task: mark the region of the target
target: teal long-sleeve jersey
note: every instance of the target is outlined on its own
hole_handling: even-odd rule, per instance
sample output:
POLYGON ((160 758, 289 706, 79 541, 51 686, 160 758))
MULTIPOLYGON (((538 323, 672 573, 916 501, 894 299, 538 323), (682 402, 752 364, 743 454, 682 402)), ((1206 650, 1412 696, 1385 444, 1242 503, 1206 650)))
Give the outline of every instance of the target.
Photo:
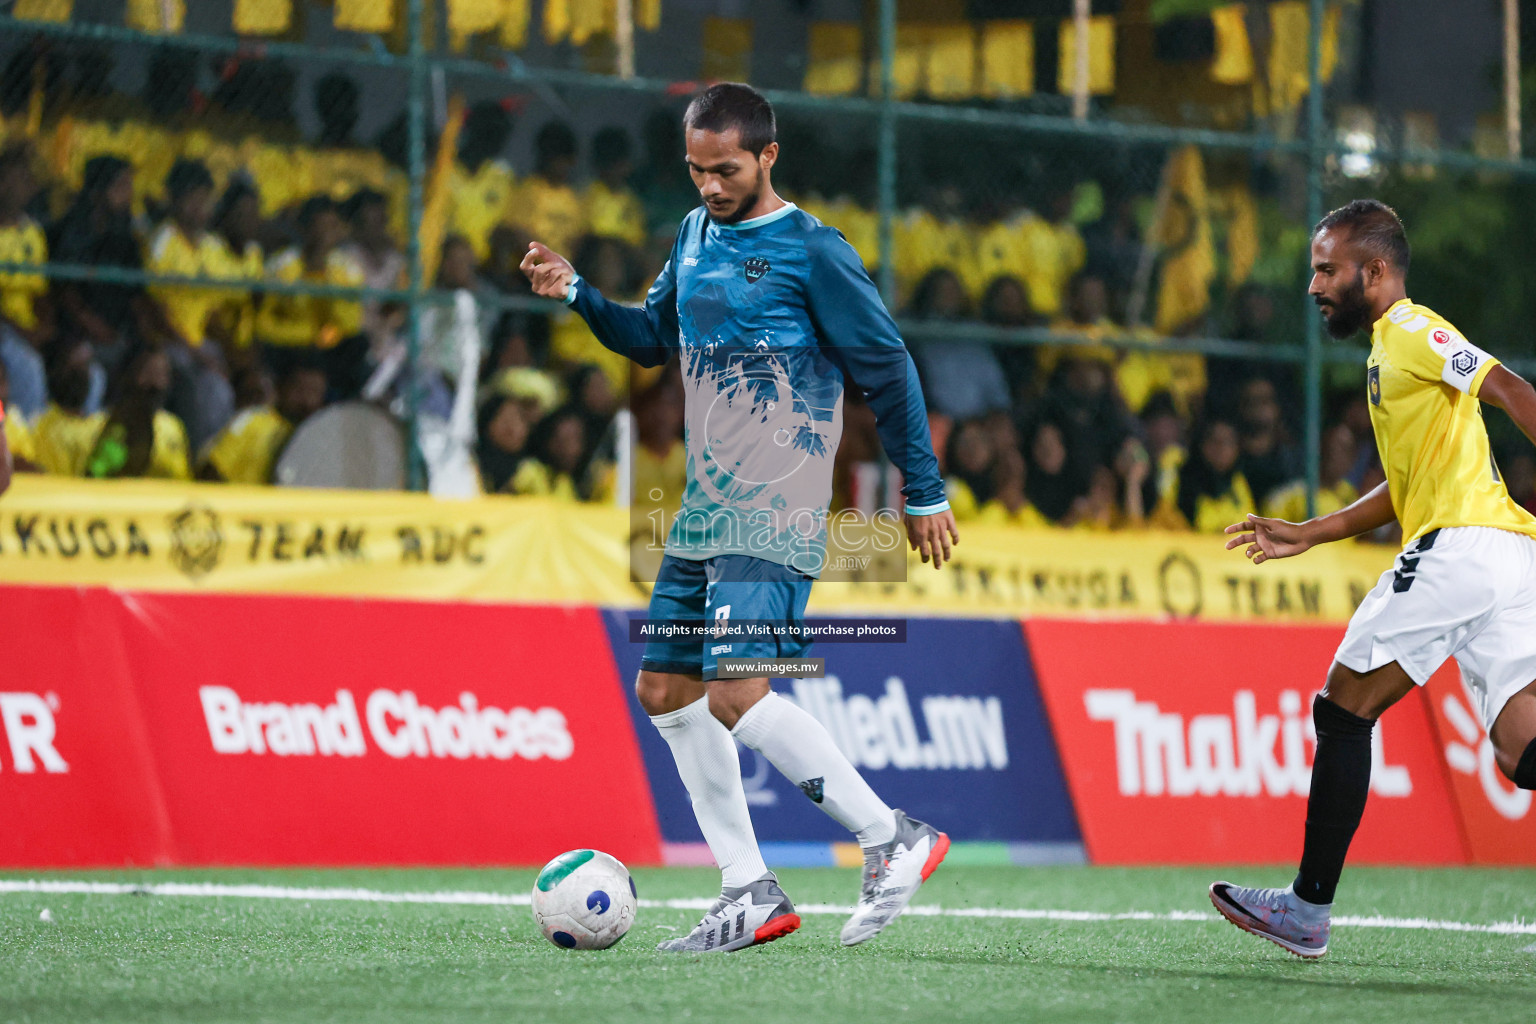
POLYGON ((687 479, 681 507, 666 540, 667 553, 692 560, 734 553, 764 558, 817 577, 824 562, 834 455, 841 436, 844 386, 857 387, 874 413, 883 447, 902 476, 906 513, 924 516, 948 509, 916 369, 893 321, 855 251, 837 230, 789 204, 767 215, 732 225, 715 224, 702 206, 684 218, 667 264, 639 308, 611 302, 578 277, 566 299, 607 348, 649 367, 679 355, 686 392, 685 435, 687 479))

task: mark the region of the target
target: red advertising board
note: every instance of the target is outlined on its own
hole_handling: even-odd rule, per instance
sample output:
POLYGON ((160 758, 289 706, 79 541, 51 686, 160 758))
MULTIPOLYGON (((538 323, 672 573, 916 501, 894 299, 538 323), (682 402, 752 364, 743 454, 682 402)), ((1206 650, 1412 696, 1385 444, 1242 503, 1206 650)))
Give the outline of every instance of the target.
POLYGON ((1460 815, 1472 864, 1506 865, 1536 863, 1536 812, 1532 805, 1536 793, 1515 787, 1497 768, 1492 747, 1472 701, 1465 690, 1457 663, 1449 660, 1424 688, 1424 696, 1432 715, 1440 753, 1446 765, 1460 815))
MULTIPOLYGON (((29 646, 27 693, 47 682, 60 692, 54 742, 77 802, 102 794, 90 820, 22 795, 35 777, 0 776, 0 804, 11 823, 0 843, 0 862, 13 865, 119 863, 148 859, 185 864, 539 863, 568 848, 594 845, 635 864, 659 861, 659 838, 650 794, 599 614, 591 609, 252 596, 182 595, 4 588, 4 646, 29 646)), ((36 739, 37 727, 27 718, 22 737, 36 739)))
POLYGON ((151 759, 120 633, 116 629, 118 598, 105 590, 5 587, 0 588, 0 818, 0 864, 21 866, 148 865, 170 863, 172 854, 171 827, 151 759))
MULTIPOLYGON (((1315 736, 1309 704, 1325 678, 1343 630, 1331 627, 1031 620, 1024 627, 1090 858, 1094 863, 1270 863, 1300 855, 1315 736)), ((1350 852, 1353 863, 1432 864, 1465 863, 1468 857, 1445 769, 1425 704, 1417 695, 1389 711, 1377 727, 1370 801, 1350 852)))

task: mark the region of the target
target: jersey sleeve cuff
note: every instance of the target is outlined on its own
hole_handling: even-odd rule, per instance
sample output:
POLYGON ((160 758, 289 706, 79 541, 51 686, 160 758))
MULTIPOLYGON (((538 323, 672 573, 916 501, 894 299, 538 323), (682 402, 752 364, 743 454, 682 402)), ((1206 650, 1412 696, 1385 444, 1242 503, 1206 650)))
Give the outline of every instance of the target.
POLYGON ((578 285, 582 279, 579 274, 574 274, 569 284, 567 292, 563 300, 563 304, 567 306, 573 306, 576 300, 578 285))
POLYGON ((904 511, 907 515, 920 516, 933 515, 950 509, 950 504, 948 500, 943 500, 935 504, 920 506, 909 504, 905 505, 904 511))
POLYGON ((1491 370, 1501 364, 1497 358, 1488 357, 1477 370, 1468 387, 1468 394, 1474 398, 1479 397, 1482 384, 1491 370))

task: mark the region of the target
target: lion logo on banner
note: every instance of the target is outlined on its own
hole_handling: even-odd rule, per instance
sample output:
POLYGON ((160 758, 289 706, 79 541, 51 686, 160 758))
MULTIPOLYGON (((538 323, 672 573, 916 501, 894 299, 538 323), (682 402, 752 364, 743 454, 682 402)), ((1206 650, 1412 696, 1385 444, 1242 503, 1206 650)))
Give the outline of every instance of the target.
POLYGON ((193 580, 198 580, 217 567, 222 551, 223 540, 218 515, 207 505, 192 504, 179 513, 170 517, 171 559, 176 568, 193 580))

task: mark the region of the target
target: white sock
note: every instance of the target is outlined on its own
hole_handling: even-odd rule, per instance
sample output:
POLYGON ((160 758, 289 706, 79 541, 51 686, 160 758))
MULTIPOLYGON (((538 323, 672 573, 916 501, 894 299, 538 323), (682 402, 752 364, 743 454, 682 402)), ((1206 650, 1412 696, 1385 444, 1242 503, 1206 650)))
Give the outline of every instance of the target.
POLYGON ((895 836, 894 812, 875 793, 841 751, 823 725, 804 709, 772 692, 743 714, 732 732, 743 744, 763 754, 775 767, 837 821, 856 834, 862 847, 883 845, 895 836))
POLYGON ((744 792, 736 747, 729 731, 710 713, 707 696, 675 712, 650 717, 671 749, 680 776, 689 793, 694 813, 707 843, 722 872, 723 888, 741 888, 768 872, 757 843, 744 792))

